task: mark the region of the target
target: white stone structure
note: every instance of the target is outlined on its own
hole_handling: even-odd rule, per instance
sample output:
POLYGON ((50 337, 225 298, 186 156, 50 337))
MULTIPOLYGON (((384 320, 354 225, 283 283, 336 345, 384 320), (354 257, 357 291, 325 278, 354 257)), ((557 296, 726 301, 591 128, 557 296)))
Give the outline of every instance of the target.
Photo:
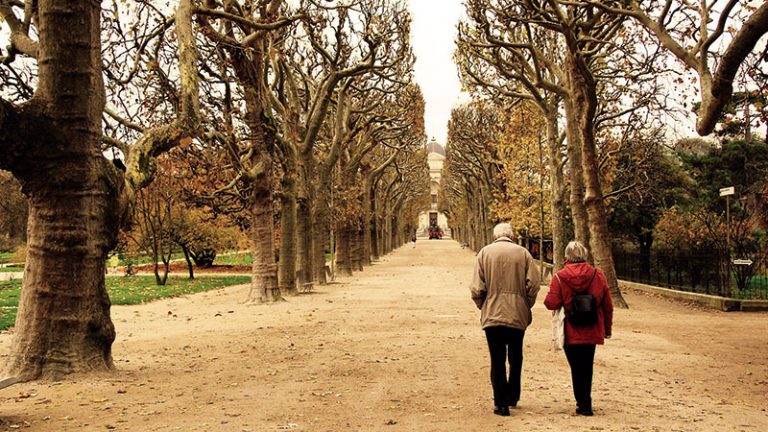
POLYGON ((441 172, 445 158, 445 151, 442 145, 436 142, 433 137, 426 147, 428 154, 427 158, 428 160, 430 175, 430 183, 431 203, 430 208, 420 213, 419 218, 419 226, 417 235, 422 236, 426 236, 431 221, 436 221, 438 226, 442 229, 447 236, 449 236, 448 222, 446 216, 438 211, 439 206, 438 197, 440 186, 441 172))

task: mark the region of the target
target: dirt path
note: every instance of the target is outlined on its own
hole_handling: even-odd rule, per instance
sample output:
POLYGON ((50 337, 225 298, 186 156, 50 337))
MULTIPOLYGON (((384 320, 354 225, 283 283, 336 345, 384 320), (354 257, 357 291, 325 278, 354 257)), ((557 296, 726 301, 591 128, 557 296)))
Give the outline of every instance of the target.
MULTIPOLYGON (((452 241, 419 241, 415 250, 409 244, 357 276, 274 306, 250 306, 241 304, 249 288, 239 287, 143 305, 113 307, 113 317, 119 335, 113 349, 117 372, 105 377, 88 376, 61 383, 35 383, 19 385, 0 391, 0 430, 61 431, 129 430, 134 431, 469 431, 516 430, 764 431, 768 428, 768 314, 729 314, 699 309, 632 292, 626 294, 633 309, 617 312, 613 341, 598 349, 593 396, 597 416, 591 418, 575 417, 567 365, 563 355, 549 351, 549 313, 542 307, 543 291, 534 310, 534 323, 526 335, 522 399, 510 418, 493 416, 485 339, 478 325, 478 313, 467 295, 474 254, 452 241)), ((11 335, 0 335, 0 352, 6 358, 11 335)))

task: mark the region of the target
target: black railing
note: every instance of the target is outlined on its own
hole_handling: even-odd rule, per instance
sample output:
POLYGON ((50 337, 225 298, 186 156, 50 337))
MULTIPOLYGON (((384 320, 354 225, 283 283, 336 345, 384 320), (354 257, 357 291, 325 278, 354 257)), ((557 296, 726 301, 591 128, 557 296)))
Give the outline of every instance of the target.
POLYGON ((726 258, 718 255, 699 255, 665 254, 655 252, 645 253, 614 249, 614 260, 617 274, 620 279, 684 291, 744 299, 768 299, 768 271, 757 263, 753 263, 752 276, 748 278, 743 277, 743 269, 733 264, 729 266, 726 258), (730 272, 730 277, 725 276, 730 272))

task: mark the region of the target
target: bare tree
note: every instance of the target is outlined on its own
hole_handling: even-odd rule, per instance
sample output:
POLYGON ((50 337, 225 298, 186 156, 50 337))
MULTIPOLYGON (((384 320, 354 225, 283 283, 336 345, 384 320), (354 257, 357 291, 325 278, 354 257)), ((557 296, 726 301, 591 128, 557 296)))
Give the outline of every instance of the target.
POLYGON ((26 380, 42 377, 57 378, 70 373, 113 368, 111 346, 116 334, 110 318, 110 302, 104 285, 104 271, 107 254, 115 246, 118 228, 126 222, 137 191, 152 180, 153 158, 175 146, 192 141, 199 124, 197 90, 197 58, 192 27, 192 3, 187 0, 180 0, 174 22, 179 49, 179 114, 170 122, 145 130, 132 146, 125 146, 126 172, 120 170, 102 155, 102 113, 106 104, 102 74, 100 5, 89 1, 42 0, 22 3, 11 1, 0 2, 0 13, 12 35, 10 54, 37 60, 38 76, 34 92, 29 100, 16 103, 0 100, 0 168, 10 170, 22 184, 30 209, 27 265, 7 372, 26 380), (30 36, 34 33, 38 35, 37 42, 30 36))
POLYGON ((753 6, 746 2, 730 0, 724 2, 712 1, 658 0, 641 2, 634 0, 599 1, 595 0, 579 0, 568 3, 582 7, 588 7, 620 16, 631 17, 655 36, 660 44, 697 74, 701 95, 701 107, 698 113, 697 131, 701 135, 707 135, 713 131, 723 110, 733 94, 734 80, 740 68, 760 40, 768 31, 768 2, 753 6))

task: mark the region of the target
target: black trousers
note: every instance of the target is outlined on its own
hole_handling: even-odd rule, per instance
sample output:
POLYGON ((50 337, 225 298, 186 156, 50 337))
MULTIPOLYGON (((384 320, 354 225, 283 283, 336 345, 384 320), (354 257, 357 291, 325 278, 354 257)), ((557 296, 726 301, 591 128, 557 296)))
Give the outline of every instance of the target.
POLYGON ((511 406, 516 404, 520 397, 520 385, 523 355, 522 351, 523 347, 524 330, 500 326, 486 328, 485 331, 489 349, 491 365, 490 377, 494 395, 494 405, 499 406, 511 406), (507 379, 506 366, 507 358, 509 362, 509 374, 507 379))
POLYGON ((571 371, 573 390, 578 408, 592 410, 591 392, 595 349, 595 344, 586 345, 565 345, 564 349, 571 371))

